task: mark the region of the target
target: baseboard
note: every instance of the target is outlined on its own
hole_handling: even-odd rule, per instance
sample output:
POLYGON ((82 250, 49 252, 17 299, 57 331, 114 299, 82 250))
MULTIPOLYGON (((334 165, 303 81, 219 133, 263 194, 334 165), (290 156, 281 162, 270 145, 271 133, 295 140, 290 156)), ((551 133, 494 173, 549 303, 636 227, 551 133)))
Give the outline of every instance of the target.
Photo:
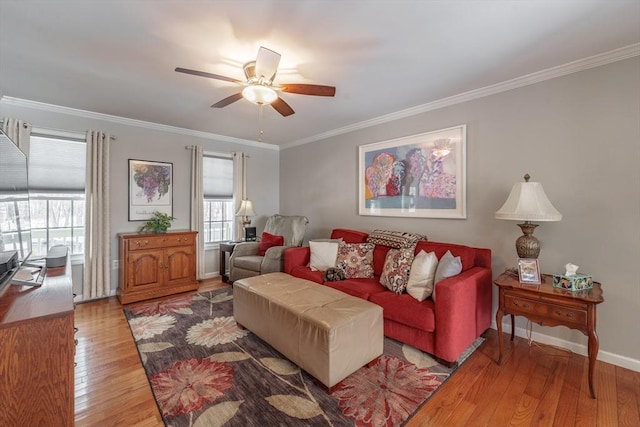
MULTIPOLYGON (((536 332, 532 331, 531 336, 532 340, 542 344, 546 344, 568 349, 577 354, 588 357, 588 350, 586 344, 581 344, 536 332)), ((609 352, 600 349, 598 353, 597 360, 598 360, 628 369, 638 372, 640 372, 640 360, 634 359, 609 352)), ((515 331, 515 335, 522 338, 528 339, 527 330, 516 326, 515 331)), ((503 322, 503 333, 512 331, 510 321, 503 322)), ((491 328, 497 330, 495 319, 491 324, 491 328)), ((586 335, 585 340, 586 343, 586 335)))
POLYGON ((220 275, 218 271, 214 271, 216 272, 205 273, 204 278, 204 279, 208 279, 220 277, 220 275))

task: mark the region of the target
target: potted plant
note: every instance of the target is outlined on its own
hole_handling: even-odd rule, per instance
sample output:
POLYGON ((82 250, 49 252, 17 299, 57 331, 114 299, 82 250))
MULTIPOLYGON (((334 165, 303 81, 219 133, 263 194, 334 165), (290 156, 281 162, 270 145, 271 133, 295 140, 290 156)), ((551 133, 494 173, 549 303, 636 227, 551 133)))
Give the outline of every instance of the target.
POLYGON ((171 224, 175 217, 155 210, 151 219, 150 219, 140 228, 140 232, 166 233, 171 224))

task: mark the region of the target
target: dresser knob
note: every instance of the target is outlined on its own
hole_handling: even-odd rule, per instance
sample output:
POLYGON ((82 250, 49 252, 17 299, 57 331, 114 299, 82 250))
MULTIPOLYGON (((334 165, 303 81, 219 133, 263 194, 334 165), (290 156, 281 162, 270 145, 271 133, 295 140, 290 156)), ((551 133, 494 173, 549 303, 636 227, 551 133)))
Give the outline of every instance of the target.
POLYGON ((569 312, 568 314, 567 312, 567 317, 571 318, 574 317, 574 313, 573 312, 569 312))

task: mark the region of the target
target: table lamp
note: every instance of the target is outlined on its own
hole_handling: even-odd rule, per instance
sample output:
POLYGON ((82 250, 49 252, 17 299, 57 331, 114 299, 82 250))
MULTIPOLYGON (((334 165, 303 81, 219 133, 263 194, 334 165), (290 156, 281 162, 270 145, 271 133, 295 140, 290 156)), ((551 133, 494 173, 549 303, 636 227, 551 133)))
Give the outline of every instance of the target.
POLYGON ((495 214, 496 219, 517 220, 524 221, 524 223, 518 224, 524 234, 516 240, 516 249, 519 258, 538 258, 540 251, 540 244, 537 238, 533 236, 534 229, 539 225, 530 221, 560 221, 562 218, 562 214, 558 212, 548 199, 541 184, 537 182, 529 182, 530 177, 527 173, 524 177, 525 182, 519 182, 514 185, 505 203, 495 214))
POLYGON ((241 217, 241 222, 245 231, 245 240, 246 238, 246 232, 247 228, 251 223, 250 216, 257 216, 253 208, 251 200, 246 199, 242 199, 240 206, 236 213, 236 217, 241 217))

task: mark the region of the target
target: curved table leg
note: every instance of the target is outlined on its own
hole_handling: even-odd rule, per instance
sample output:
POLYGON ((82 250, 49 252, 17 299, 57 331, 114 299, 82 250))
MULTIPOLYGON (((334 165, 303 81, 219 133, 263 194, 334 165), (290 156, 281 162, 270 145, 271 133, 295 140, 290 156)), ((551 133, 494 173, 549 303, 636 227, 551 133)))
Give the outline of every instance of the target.
POLYGON ((511 319, 511 337, 510 339, 512 343, 514 341, 515 333, 515 322, 514 318, 515 318, 514 314, 512 314, 510 315, 511 319))
POLYGON ((499 351, 498 364, 501 365, 503 361, 503 344, 502 327, 502 323, 503 311, 501 307, 499 307, 496 313, 496 322, 498 337, 499 351))
POLYGON ((588 339, 588 343, 589 373, 589 387, 591 396, 594 400, 596 397, 593 381, 593 379, 597 357, 599 349, 599 343, 597 334, 594 328, 589 328, 588 339))

